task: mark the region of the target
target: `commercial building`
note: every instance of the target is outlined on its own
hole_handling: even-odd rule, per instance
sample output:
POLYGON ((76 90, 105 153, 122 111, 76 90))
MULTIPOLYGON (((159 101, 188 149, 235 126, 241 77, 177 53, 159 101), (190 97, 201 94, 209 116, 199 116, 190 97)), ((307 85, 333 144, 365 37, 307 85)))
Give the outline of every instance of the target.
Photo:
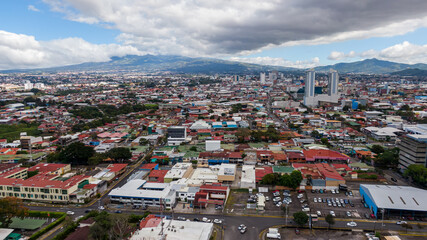
POLYGON ((183 126, 172 126, 167 129, 168 137, 168 144, 169 146, 173 146, 180 145, 181 143, 186 141, 187 135, 187 128, 183 126))
POLYGON ((201 186, 200 187, 199 192, 196 193, 193 205, 195 207, 201 207, 205 208, 209 205, 207 204, 223 205, 225 204, 229 195, 229 191, 230 191, 229 187, 225 186, 223 186, 220 184, 205 184, 201 186))
POLYGON ((128 204, 140 206, 155 206, 159 207, 161 206, 167 209, 171 209, 175 205, 176 199, 176 195, 175 191, 171 189, 170 183, 151 183, 141 179, 134 179, 131 180, 121 187, 113 189, 109 194, 110 200, 117 203, 128 204))
POLYGON ((224 164, 224 163, 219 166, 218 177, 218 182, 225 183, 231 183, 235 180, 236 170, 236 165, 234 164, 224 164))
POLYGON ((303 175, 304 179, 301 183, 301 187, 305 187, 310 186, 314 189, 321 189, 325 188, 332 189, 337 188, 341 184, 345 184, 345 181, 341 175, 337 171, 337 170, 326 163, 307 164, 301 163, 295 163, 291 165, 297 170, 301 171, 302 175, 303 175), (311 179, 309 184, 307 184, 307 179, 311 179))
POLYGON ((251 165, 243 165, 242 168, 242 173, 240 185, 241 188, 255 189, 256 185, 256 175, 255 166, 251 165))
POLYGON ((134 232, 130 239, 131 240, 161 240, 165 239, 170 240, 179 240, 183 239, 188 240, 209 240, 211 237, 214 228, 213 223, 198 222, 182 221, 172 219, 162 218, 154 215, 150 215, 141 221, 140 225, 140 229, 134 232))
POLYGON ((371 210, 373 214, 377 216, 377 218, 383 218, 382 214, 387 217, 391 216, 395 216, 427 217, 427 190, 425 190, 407 186, 379 185, 360 184, 360 193, 364 200, 371 210))
POLYGON ((409 165, 414 164, 418 164, 427 167, 427 135, 408 134, 400 139, 402 140, 398 143, 399 153, 399 163, 398 168, 403 172, 409 165))
POLYGON ((178 163, 174 165, 164 177, 164 182, 167 183, 171 182, 172 181, 178 180, 182 178, 188 178, 193 170, 192 165, 191 163, 178 163))

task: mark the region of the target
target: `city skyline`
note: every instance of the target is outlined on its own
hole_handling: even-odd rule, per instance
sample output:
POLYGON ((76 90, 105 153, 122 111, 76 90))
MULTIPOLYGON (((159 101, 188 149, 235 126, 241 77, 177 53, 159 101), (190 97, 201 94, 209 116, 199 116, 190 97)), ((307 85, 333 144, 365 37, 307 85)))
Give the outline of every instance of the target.
POLYGON ((426 45, 427 23, 426 1, 390 1, 362 2, 345 1, 322 3, 315 1, 269 1, 261 3, 253 1, 218 2, 214 4, 180 1, 176 2, 164 1, 149 3, 141 3, 137 1, 84 1, 43 0, 41 1, 8 1, 2 2, 0 33, 0 69, 34 68, 58 66, 82 63, 107 61, 113 56, 155 54, 180 55, 192 57, 212 57, 236 61, 291 67, 306 68, 343 62, 351 62, 374 57, 379 59, 404 63, 427 63, 426 45))

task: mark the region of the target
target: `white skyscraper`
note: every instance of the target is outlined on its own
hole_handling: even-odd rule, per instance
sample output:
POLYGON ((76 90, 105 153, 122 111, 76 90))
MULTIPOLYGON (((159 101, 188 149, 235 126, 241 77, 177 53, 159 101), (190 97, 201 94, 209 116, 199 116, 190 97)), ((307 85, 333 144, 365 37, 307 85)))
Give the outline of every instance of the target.
POLYGON ((260 84, 265 84, 266 82, 266 74, 262 72, 260 74, 260 84))
POLYGON ((339 78, 337 72, 333 70, 330 71, 329 76, 328 90, 328 94, 315 94, 315 71, 312 69, 307 72, 305 83, 304 105, 309 106, 318 106, 320 102, 332 103, 334 104, 338 103, 339 98, 338 89, 338 82, 339 78))
POLYGON ((314 97, 315 87, 315 73, 314 69, 311 69, 307 71, 305 83, 305 97, 314 97))
POLYGON ((338 94, 338 88, 339 76, 337 71, 332 69, 331 69, 328 75, 329 76, 328 89, 328 95, 334 95, 338 94))

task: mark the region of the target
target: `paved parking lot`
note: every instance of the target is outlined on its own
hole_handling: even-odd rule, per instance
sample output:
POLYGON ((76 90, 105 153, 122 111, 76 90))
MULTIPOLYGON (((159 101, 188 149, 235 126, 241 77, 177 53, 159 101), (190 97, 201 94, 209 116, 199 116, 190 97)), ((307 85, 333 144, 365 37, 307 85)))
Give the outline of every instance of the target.
POLYGON ((333 194, 330 190, 327 190, 326 193, 313 193, 309 191, 305 194, 307 194, 311 212, 316 214, 316 211, 320 211, 323 217, 330 213, 330 211, 335 211, 336 217, 345 218, 365 218, 365 213, 371 214, 369 208, 365 208, 361 201, 362 197, 360 195, 358 191, 352 191, 353 196, 346 196, 344 191, 340 191, 337 195, 337 193, 333 194), (343 200, 351 201, 354 205, 354 208, 349 204, 345 204, 345 206, 337 207, 339 206, 328 206, 327 201, 323 201, 329 198, 340 201, 343 200), (352 215, 349 217, 346 213, 348 211, 352 215), (319 198, 321 198, 321 202, 318 202, 319 198), (316 198, 316 203, 314 198, 316 198))

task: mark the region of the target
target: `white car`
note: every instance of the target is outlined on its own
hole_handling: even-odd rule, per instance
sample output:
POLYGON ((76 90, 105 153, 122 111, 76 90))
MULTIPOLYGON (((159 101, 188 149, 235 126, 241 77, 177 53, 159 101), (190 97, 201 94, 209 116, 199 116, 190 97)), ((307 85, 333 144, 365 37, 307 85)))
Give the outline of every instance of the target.
POLYGON ((203 222, 208 222, 208 218, 204 217, 202 219, 203 222))
POLYGON ((239 225, 238 230, 246 229, 246 226, 244 224, 240 224, 242 225, 239 225))
POLYGON ((319 211, 317 211, 317 216, 321 217, 319 216, 321 216, 321 212, 319 211))
POLYGON ((217 224, 221 224, 222 222, 222 221, 218 219, 214 219, 214 221, 213 222, 217 224))
POLYGON ((353 222, 349 222, 348 221, 347 226, 353 227, 356 227, 357 225, 357 223, 352 221, 353 222))
POLYGON ((336 216, 334 211, 330 211, 330 216, 331 214, 334 218, 336 216))
POLYGON ((350 212, 348 211, 347 210, 346 214, 349 218, 350 217, 352 216, 350 212))
POLYGON ((399 221, 395 223, 398 225, 404 224, 408 224, 407 223, 406 221, 399 221))
POLYGON ((67 211, 66 214, 69 215, 73 215, 76 214, 72 211, 67 211))
POLYGON ((317 203, 318 202, 316 197, 315 199, 314 197, 314 203, 317 203))
POLYGON ((303 197, 303 194, 300 194, 296 197, 299 199, 303 197))
POLYGON ((99 206, 98 208, 99 210, 103 210, 106 209, 102 206, 99 206))
POLYGON ((333 188, 331 191, 332 194, 335 194, 335 190, 333 188))

